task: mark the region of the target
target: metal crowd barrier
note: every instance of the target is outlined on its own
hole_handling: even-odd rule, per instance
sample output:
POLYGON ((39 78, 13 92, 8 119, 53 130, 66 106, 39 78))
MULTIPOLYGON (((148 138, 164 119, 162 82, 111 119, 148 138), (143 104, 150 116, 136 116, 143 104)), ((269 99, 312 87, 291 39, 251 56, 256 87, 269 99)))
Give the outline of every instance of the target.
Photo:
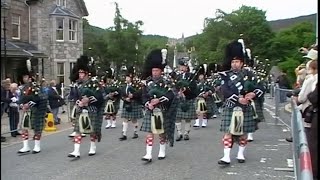
POLYGON ((275 105, 275 124, 277 125, 279 123, 279 119, 278 119, 280 116, 280 108, 281 106, 285 106, 288 98, 287 97, 287 93, 290 93, 294 90, 290 89, 285 89, 279 88, 278 84, 275 84, 274 89, 274 95, 275 101, 274 99, 275 105))
POLYGON ((300 110, 297 106, 297 105, 292 99, 291 102, 291 106, 292 110, 291 117, 291 123, 293 142, 293 157, 294 165, 295 179, 298 180, 313 180, 312 166, 310 153, 308 145, 302 117, 300 110))

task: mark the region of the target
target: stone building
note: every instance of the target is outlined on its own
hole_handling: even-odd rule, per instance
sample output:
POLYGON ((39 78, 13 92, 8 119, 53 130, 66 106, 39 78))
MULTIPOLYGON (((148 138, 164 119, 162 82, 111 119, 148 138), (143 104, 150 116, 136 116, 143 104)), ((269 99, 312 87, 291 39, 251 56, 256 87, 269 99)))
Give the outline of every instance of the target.
MULTIPOLYGON (((4 73, 0 74, 2 79, 6 76, 10 77, 16 81, 16 66, 20 63, 25 63, 25 60, 31 59, 33 71, 36 72, 39 78, 43 77, 48 80, 55 79, 59 83, 70 84, 69 78, 70 72, 76 60, 83 52, 83 40, 82 17, 89 15, 83 0, 2 0, 1 5, 3 10, 3 2, 9 6, 6 22, 6 38, 4 38, 4 30, 1 33, 1 67, 4 67, 4 73), (6 55, 7 62, 2 61, 4 59, 4 44, 5 40, 7 45, 6 55)), ((1 21, 3 24, 3 17, 1 21)))

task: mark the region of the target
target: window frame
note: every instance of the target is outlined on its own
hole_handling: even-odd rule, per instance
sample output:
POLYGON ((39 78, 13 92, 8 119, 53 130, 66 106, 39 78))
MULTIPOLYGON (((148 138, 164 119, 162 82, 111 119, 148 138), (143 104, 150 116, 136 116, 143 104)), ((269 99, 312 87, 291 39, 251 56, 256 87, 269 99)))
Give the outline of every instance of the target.
POLYGON ((73 42, 77 42, 78 38, 77 39, 78 31, 78 20, 73 19, 69 19, 68 28, 68 37, 69 41, 73 42), (71 39, 72 35, 71 37, 71 33, 73 34, 74 38, 75 39, 71 39))
POLYGON ((56 5, 63 7, 66 7, 67 5, 67 0, 56 0, 56 5))
POLYGON ((12 39, 19 40, 21 39, 21 15, 17 14, 12 14, 11 22, 12 28, 12 39), (14 37, 13 32, 13 26, 16 25, 18 26, 18 37, 14 37), (18 18, 18 23, 14 23, 13 20, 14 18, 12 17, 17 16, 18 18))
POLYGON ((66 63, 64 62, 58 61, 60 62, 56 62, 56 76, 57 82, 58 80, 60 84, 61 82, 60 81, 61 77, 63 79, 63 83, 65 83, 65 74, 66 74, 65 70, 66 68, 65 67, 66 63), (59 69, 60 71, 60 67, 59 64, 62 64, 63 66, 63 74, 60 74, 59 69))
POLYGON ((64 31, 65 27, 64 22, 65 24, 65 19, 61 17, 56 17, 56 25, 55 29, 56 33, 55 34, 56 38, 55 36, 56 41, 60 42, 64 42, 65 40, 65 33, 64 31), (58 20, 62 20, 62 29, 59 29, 58 24, 58 20), (59 35, 58 31, 61 31, 62 33, 62 39, 58 39, 58 33, 59 35))

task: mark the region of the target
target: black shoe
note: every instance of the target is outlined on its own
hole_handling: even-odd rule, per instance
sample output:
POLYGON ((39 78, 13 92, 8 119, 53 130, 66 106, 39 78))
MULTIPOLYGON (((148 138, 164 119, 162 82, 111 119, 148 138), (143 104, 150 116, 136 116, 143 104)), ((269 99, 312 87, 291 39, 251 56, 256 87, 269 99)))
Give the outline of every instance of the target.
POLYGON ((29 149, 28 151, 23 152, 21 151, 16 152, 19 154, 29 153, 30 151, 29 149))
POLYGON ((17 136, 22 135, 21 133, 17 132, 16 133, 17 136))
POLYGON ((120 141, 127 140, 127 136, 123 135, 121 135, 123 136, 119 138, 120 141))
POLYGON ((136 133, 135 132, 132 138, 133 139, 134 139, 138 138, 138 134, 136 133))
POLYGON ((141 158, 143 159, 140 160, 147 162, 152 162, 152 159, 141 158))
POLYGON ((183 135, 179 135, 176 139, 176 141, 181 141, 183 139, 183 135))
POLYGON ((93 156, 97 153, 88 153, 88 156, 93 156))
POLYGON ((185 134, 184 136, 184 140, 189 140, 190 139, 188 134, 185 134))
POLYGON ((238 159, 238 163, 245 163, 245 159, 238 159))
POLYGON ((33 149, 32 154, 36 154, 42 152, 40 151, 34 151, 33 149))
POLYGON ((11 135, 12 137, 16 137, 17 136, 16 133, 12 133, 11 135))
POLYGON ((219 159, 218 164, 223 165, 229 165, 230 163, 231 162, 226 162, 222 160, 220 160, 219 159))
POLYGON ((289 137, 285 139, 287 140, 285 141, 289 142, 293 142, 293 141, 292 137, 289 137))
POLYGON ((76 156, 72 154, 68 154, 68 157, 73 158, 80 158, 80 156, 76 156))
POLYGON ((166 158, 164 157, 158 157, 158 160, 162 160, 166 158))
POLYGON ((1 137, 1 142, 6 142, 6 137, 1 137))

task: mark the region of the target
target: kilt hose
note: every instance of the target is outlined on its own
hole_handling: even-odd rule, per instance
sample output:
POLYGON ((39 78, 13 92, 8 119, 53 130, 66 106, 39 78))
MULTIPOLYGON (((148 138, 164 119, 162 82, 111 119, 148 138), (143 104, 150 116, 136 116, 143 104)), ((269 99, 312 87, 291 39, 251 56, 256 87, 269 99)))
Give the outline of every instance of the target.
MULTIPOLYGON (((169 144, 172 148, 174 144, 175 123, 175 119, 177 111, 178 103, 178 98, 174 98, 169 108, 169 109, 164 112, 163 111, 164 125, 164 129, 166 138, 169 143, 169 144)), ((151 112, 150 110, 146 110, 140 130, 145 132, 152 133, 151 126, 151 112)))
POLYGON ((132 109, 130 111, 126 110, 127 109, 123 106, 121 114, 121 118, 124 118, 130 120, 134 119, 135 120, 143 118, 143 105, 142 105, 139 103, 135 101, 134 101, 132 102, 131 103, 131 107, 132 109))
POLYGON ((181 120, 193 120, 197 118, 196 107, 196 100, 194 99, 190 99, 192 100, 179 100, 178 103, 176 116, 176 120, 180 121, 181 120))
MULTIPOLYGON (((253 119, 253 115, 254 117, 252 106, 248 106, 246 107, 242 107, 244 119, 243 126, 243 132, 246 133, 250 133, 255 132, 256 128, 256 120, 253 119)), ((221 132, 228 133, 230 132, 230 129, 229 129, 233 112, 233 108, 224 108, 223 110, 221 123, 220 130, 221 132)))
POLYGON ((31 126, 34 131, 35 134, 41 134, 44 128, 45 124, 46 110, 39 109, 37 108, 32 108, 30 115, 31 126))

